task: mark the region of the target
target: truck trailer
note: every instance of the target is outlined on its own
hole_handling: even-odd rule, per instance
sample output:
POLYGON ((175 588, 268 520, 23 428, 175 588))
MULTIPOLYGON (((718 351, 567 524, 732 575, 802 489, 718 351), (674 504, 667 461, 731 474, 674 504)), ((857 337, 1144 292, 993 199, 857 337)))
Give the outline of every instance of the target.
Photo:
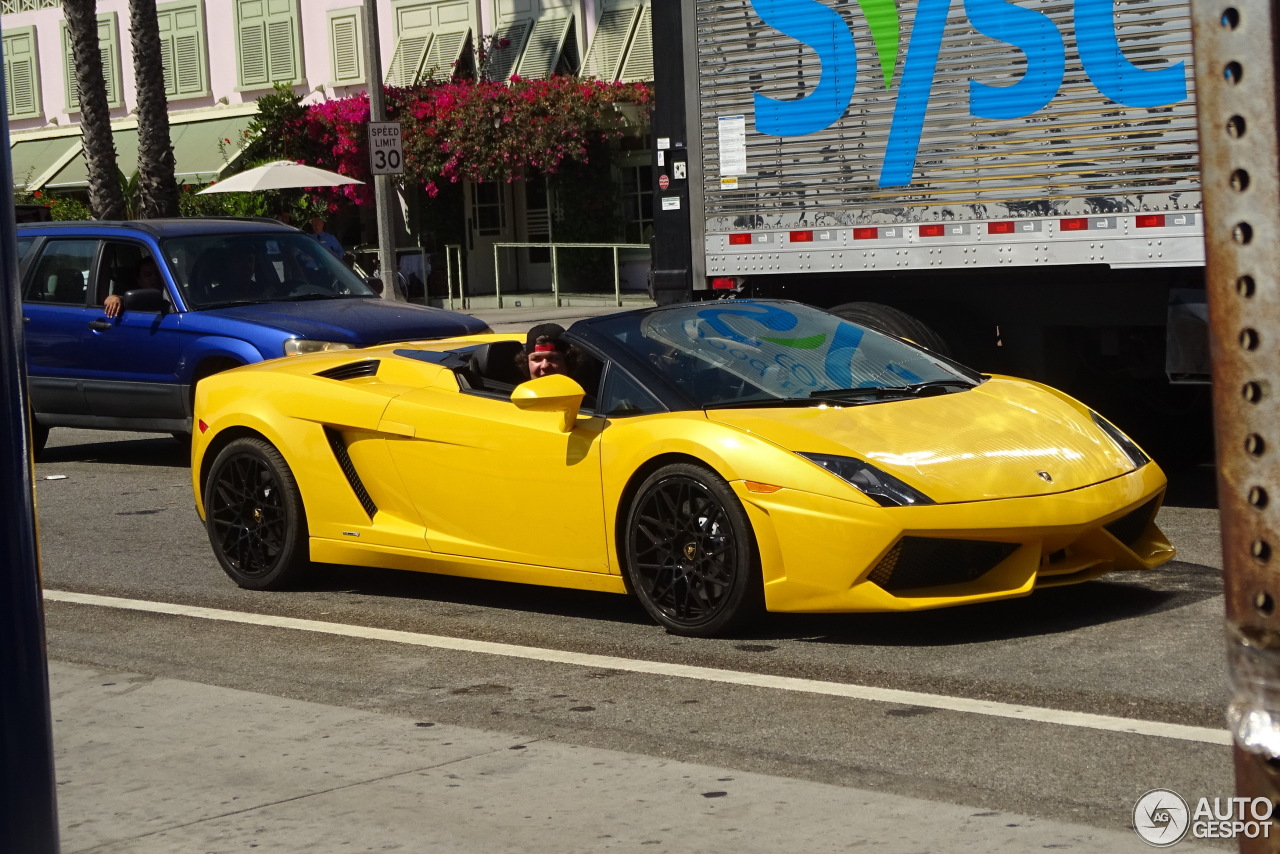
POLYGON ((1016 374, 1050 382, 1111 413, 1143 441, 1192 456, 1210 448, 1202 209, 1188 0, 653 0, 655 66, 653 298, 661 302, 743 295, 785 297, 820 306, 932 347, 984 371, 1016 374))

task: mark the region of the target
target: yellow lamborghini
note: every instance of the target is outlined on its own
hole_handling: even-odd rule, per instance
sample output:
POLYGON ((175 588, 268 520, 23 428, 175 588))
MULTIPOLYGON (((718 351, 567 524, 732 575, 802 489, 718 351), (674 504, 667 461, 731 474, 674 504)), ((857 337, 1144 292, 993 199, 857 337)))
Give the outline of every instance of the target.
POLYGON ((976 373, 930 351, 798 303, 742 300, 668 306, 583 320, 571 326, 572 372, 527 379, 520 374, 523 337, 494 334, 289 357, 229 371, 200 381, 196 396, 192 487, 215 554, 228 576, 247 589, 276 589, 295 583, 312 562, 393 568, 630 594, 669 632, 692 635, 720 634, 763 612, 854 612, 928 609, 1023 596, 1037 588, 1083 582, 1110 571, 1153 569, 1175 553, 1155 523, 1167 483, 1161 469, 1111 423, 1075 400, 1035 382, 976 373))

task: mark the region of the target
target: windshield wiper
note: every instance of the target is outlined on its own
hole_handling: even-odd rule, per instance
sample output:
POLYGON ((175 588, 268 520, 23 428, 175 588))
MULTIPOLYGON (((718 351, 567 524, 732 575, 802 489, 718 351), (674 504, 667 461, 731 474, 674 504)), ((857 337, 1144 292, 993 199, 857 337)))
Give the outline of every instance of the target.
POLYGON ((947 393, 947 389, 967 389, 975 387, 975 383, 969 380, 960 378, 954 378, 920 382, 901 386, 888 386, 810 391, 809 398, 822 399, 844 402, 872 401, 908 397, 921 397, 947 393))
POLYGON ((771 398, 762 398, 738 399, 703 404, 702 409, 763 408, 788 407, 810 406, 818 401, 810 397, 794 398, 771 398))

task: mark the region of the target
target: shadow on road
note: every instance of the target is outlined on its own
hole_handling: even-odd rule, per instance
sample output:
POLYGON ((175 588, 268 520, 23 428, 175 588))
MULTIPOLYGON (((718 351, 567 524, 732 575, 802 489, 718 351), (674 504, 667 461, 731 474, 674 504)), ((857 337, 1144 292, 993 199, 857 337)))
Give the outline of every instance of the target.
POLYGON ((51 442, 36 459, 38 464, 81 462, 158 467, 190 467, 190 445, 165 434, 122 434, 103 431, 76 431, 75 441, 84 437, 93 437, 93 441, 80 441, 76 443, 53 444, 60 432, 69 432, 57 429, 51 433, 51 442))

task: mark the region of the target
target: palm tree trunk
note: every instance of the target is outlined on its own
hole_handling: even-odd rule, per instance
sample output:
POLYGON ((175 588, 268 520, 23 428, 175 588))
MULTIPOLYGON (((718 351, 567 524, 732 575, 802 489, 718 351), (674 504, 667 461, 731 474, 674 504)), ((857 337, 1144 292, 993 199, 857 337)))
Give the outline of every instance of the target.
POLYGON ((96 219, 122 219, 126 212, 119 179, 119 172, 110 123, 110 115, 98 35, 96 0, 63 0, 63 6, 72 45, 81 116, 84 155, 88 174, 90 208, 96 219))
POLYGON ((138 161, 140 199, 138 207, 140 218, 169 217, 178 216, 178 192, 168 116, 164 74, 155 0, 129 0, 130 24, 136 86, 139 148, 138 161))

